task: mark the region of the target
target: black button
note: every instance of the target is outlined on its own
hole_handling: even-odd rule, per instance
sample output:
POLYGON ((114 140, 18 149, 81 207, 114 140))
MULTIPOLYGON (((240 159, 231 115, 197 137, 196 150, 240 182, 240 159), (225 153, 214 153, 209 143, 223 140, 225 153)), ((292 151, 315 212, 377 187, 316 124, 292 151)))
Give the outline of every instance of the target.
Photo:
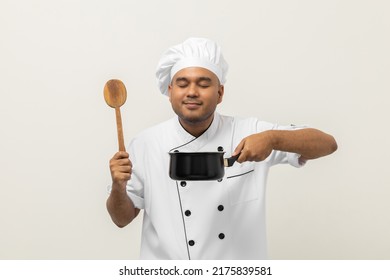
POLYGON ((186 186, 186 182, 185 181, 181 181, 180 184, 183 188, 184 187, 186 186))
POLYGON ((187 243, 191 246, 194 246, 195 245, 195 241, 193 240, 191 240, 187 243))
POLYGON ((185 213, 186 216, 190 216, 191 215, 191 211, 190 210, 186 210, 185 213))
POLYGON ((223 211, 224 210, 224 206, 223 205, 219 205, 218 208, 219 211, 223 211))
POLYGON ((221 152, 224 151, 223 147, 221 146, 220 146, 216 149, 219 149, 217 150, 221 152))
POLYGON ((221 233, 217 236, 221 239, 224 239, 225 237, 226 236, 222 233, 221 233))

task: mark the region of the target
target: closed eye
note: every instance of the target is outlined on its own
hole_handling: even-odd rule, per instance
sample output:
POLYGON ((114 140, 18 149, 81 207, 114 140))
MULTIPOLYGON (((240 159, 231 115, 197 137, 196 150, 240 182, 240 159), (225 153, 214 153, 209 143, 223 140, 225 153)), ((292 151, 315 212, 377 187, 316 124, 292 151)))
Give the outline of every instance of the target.
POLYGON ((178 87, 183 88, 187 87, 189 84, 189 82, 185 79, 180 79, 176 80, 176 83, 175 83, 178 87))
POLYGON ((188 82, 184 81, 177 81, 176 83, 176 87, 177 86, 181 88, 184 88, 188 86, 190 84, 188 82))
POLYGON ((197 82, 198 86, 203 87, 201 88, 206 88, 212 85, 212 80, 208 77, 200 77, 197 82))

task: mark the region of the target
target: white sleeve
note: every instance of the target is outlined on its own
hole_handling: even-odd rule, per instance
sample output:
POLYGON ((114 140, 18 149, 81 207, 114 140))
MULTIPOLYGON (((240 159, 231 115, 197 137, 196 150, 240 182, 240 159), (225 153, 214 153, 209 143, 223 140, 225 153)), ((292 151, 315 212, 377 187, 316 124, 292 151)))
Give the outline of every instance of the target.
POLYGON ((134 206, 139 209, 144 209, 145 206, 144 201, 144 177, 142 171, 145 165, 142 161, 143 160, 142 156, 144 153, 143 148, 144 150, 144 144, 139 142, 136 138, 131 141, 129 148, 129 156, 132 163, 132 174, 130 179, 127 184, 127 193, 130 198, 133 202, 134 206))

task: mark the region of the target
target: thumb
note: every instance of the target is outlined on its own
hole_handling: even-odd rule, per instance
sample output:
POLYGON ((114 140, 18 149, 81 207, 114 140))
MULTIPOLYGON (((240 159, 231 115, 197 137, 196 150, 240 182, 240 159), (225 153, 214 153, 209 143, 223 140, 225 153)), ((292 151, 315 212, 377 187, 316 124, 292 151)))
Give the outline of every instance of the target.
POLYGON ((245 139, 241 140, 241 141, 235 149, 233 153, 232 152, 232 156, 235 156, 239 154, 239 152, 240 154, 245 145, 245 139))

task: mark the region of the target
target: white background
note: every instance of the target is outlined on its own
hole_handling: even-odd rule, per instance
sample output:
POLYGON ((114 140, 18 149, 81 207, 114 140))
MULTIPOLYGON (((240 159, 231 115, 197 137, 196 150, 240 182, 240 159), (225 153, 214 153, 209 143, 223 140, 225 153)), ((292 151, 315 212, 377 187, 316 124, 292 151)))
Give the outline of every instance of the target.
POLYGON ((168 100, 158 92, 154 76, 157 61, 166 48, 194 36, 211 38, 219 43, 230 66, 224 101, 218 108, 221 113, 229 115, 252 116, 280 124, 307 124, 334 135, 340 147, 334 155, 308 163, 302 170, 280 165, 270 171, 267 195, 267 215, 269 254, 271 259, 390 259, 390 216, 389 133, 390 5, 386 0, 270 1, 188 0, 140 1, 0 0, 0 259, 137 259, 139 251, 141 216, 125 229, 118 229, 110 220, 105 208, 106 187, 111 181, 107 162, 117 150, 115 114, 104 102, 103 87, 107 79, 118 78, 126 84, 128 95, 122 114, 126 143, 141 130, 173 116, 168 100))

